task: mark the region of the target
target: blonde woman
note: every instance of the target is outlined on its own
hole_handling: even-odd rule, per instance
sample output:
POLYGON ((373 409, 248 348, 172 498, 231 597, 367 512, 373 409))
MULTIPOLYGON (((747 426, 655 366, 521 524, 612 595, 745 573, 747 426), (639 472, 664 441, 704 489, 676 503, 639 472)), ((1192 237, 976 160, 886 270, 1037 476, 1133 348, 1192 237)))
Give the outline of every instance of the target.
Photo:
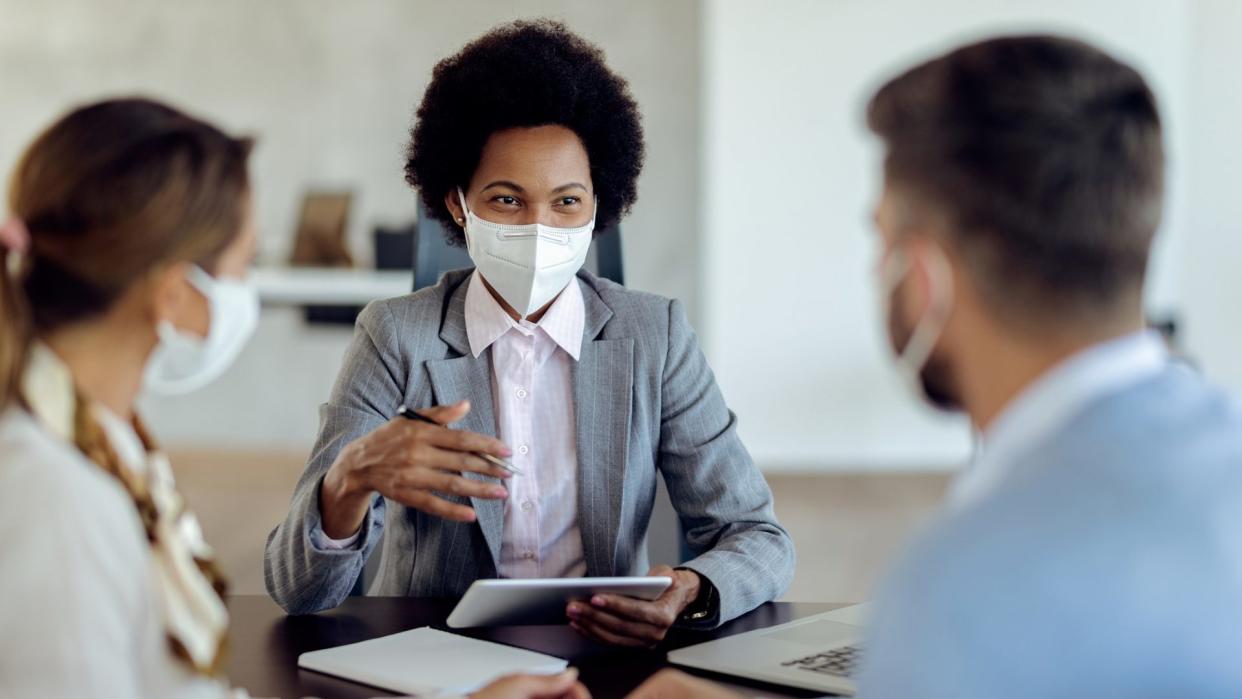
MULTIPOLYGON (((176 492, 169 464, 134 412, 140 390, 180 394, 205 384, 226 369, 253 331, 258 311, 257 295, 244 279, 256 244, 246 164, 251 142, 229 136, 210 125, 153 101, 127 98, 78 108, 54 124, 29 147, 12 176, 9 206, 12 218, 0 228, 0 572, 0 697, 219 697, 231 693, 220 674, 228 622, 223 582, 195 521, 176 492)), ((555 678, 511 678, 483 691, 488 697, 583 696, 572 672, 555 678)))

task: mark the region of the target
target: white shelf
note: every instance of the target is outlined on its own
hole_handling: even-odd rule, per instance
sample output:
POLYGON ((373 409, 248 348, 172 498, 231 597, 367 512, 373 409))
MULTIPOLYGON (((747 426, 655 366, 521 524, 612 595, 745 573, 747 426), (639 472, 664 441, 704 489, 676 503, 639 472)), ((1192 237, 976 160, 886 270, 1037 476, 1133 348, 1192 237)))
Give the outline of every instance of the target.
POLYGON ((331 268, 258 267, 250 271, 252 279, 257 286, 262 303, 266 306, 302 306, 311 305, 334 306, 349 306, 364 305, 373 300, 403 295, 411 292, 413 276, 411 271, 382 271, 361 269, 331 268))

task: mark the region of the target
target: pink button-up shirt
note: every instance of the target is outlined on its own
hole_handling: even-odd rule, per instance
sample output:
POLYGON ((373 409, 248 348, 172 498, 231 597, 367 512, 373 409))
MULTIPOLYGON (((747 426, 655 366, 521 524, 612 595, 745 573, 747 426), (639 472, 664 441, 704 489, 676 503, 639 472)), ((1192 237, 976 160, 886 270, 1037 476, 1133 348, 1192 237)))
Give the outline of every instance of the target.
POLYGON ((508 490, 498 573, 505 578, 573 577, 585 575, 586 568, 577 514, 578 471, 575 413, 571 377, 571 363, 579 359, 585 323, 585 305, 578 279, 572 280, 537 324, 511 318, 489 293, 477 271, 470 279, 465 301, 465 319, 470 351, 476 358, 491 346, 492 386, 499 438, 513 449, 512 463, 525 475, 514 476, 505 483, 508 490))

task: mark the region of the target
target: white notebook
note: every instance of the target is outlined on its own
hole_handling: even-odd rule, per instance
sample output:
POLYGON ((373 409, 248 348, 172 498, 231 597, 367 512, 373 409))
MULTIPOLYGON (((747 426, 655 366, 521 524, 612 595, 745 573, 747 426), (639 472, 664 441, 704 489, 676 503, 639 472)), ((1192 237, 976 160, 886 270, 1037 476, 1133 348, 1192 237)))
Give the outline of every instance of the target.
POLYGON ((474 639, 424 627, 379 638, 334 648, 303 653, 298 660, 299 667, 389 690, 413 695, 468 694, 503 676, 517 673, 538 674, 557 674, 569 666, 565 660, 521 649, 474 639))

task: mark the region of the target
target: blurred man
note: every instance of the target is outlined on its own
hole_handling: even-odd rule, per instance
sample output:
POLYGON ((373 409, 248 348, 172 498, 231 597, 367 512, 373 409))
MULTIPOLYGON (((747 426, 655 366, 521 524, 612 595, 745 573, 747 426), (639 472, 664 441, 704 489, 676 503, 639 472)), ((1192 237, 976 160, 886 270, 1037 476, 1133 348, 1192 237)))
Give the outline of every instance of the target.
POLYGON ((884 192, 875 217, 885 251, 881 268, 889 300, 888 327, 902 367, 938 406, 965 410, 983 435, 980 457, 951 487, 948 511, 914 544, 880 595, 861 686, 872 697, 1242 696, 1242 431, 1242 415, 1233 401, 1169 358, 1159 337, 1144 330, 1142 298, 1149 251, 1161 214, 1164 163, 1160 120, 1151 91, 1136 70, 1083 43, 1047 36, 979 42, 913 69, 882 87, 868 107, 868 123, 886 146, 884 192))
MULTIPOLYGON (((1143 285, 1151 243, 1160 219, 1164 163, 1160 121, 1152 93, 1136 70, 1083 43, 1053 37, 1019 37, 975 43, 917 67, 886 84, 868 105, 868 124, 886 145, 884 191, 875 216, 883 248, 879 276, 900 368, 933 404, 966 412, 983 435, 980 457, 954 482, 945 513, 913 544, 878 597, 860 681, 860 696, 884 698, 1242 697, 1242 425, 1242 414, 1229 398, 1168 357, 1160 338, 1143 330, 1143 285)), ((659 697, 684 679, 665 674, 643 691, 659 697)), ((715 692, 696 684, 685 695, 709 696, 715 692)))

